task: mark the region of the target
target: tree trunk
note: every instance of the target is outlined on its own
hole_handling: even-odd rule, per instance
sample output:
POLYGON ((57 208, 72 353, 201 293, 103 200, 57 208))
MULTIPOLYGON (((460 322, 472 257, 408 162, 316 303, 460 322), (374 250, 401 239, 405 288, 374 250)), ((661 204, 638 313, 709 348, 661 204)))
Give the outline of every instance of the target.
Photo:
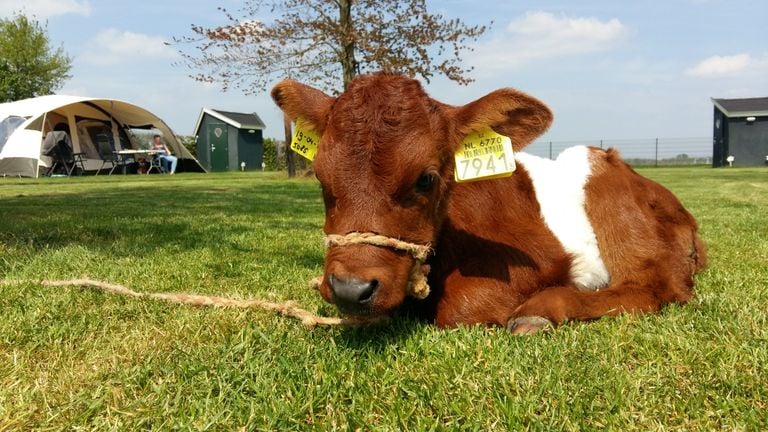
POLYGON ((342 30, 341 47, 341 62, 343 74, 343 80, 344 90, 346 90, 348 85, 357 74, 358 65, 355 56, 355 39, 351 13, 351 9, 353 0, 339 0, 340 14, 340 25, 342 30))
POLYGON ((296 173, 295 160, 295 154, 290 146, 292 139, 292 132, 291 121, 287 115, 284 115, 285 148, 286 165, 288 172, 288 177, 291 178, 295 177, 296 173))

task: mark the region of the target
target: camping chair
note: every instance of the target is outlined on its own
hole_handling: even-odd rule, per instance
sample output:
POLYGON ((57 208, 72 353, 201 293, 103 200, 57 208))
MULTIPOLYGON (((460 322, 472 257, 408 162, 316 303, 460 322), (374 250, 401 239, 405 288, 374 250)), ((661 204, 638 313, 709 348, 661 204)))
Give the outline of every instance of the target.
POLYGON ((156 154, 152 156, 149 169, 147 170, 147 174, 150 174, 153 169, 159 170, 157 171, 161 173, 166 173, 168 172, 165 167, 161 158, 160 159, 160 154, 156 154))
POLYGON ((62 166, 66 173, 70 177, 79 164, 80 174, 85 171, 84 162, 82 157, 85 153, 74 153, 72 149, 65 139, 63 139, 58 141, 48 155, 53 158, 53 163, 46 174, 49 176, 53 174, 57 166, 62 166))
POLYGON ((107 163, 111 163, 111 169, 107 175, 111 175, 117 167, 124 165, 124 160, 118 154, 114 152, 108 136, 100 133, 97 137, 97 150, 102 160, 102 164, 96 173, 97 177, 107 163))

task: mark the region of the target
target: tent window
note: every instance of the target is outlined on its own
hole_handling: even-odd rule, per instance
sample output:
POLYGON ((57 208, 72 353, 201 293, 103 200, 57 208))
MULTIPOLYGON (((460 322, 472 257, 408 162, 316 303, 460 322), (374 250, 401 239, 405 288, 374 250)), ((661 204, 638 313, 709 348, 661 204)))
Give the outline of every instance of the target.
POLYGON ((45 116, 39 116, 39 117, 31 122, 26 128, 28 130, 42 131, 43 125, 43 117, 45 116))
POLYGON ((97 147, 97 142, 101 140, 107 140, 111 148, 115 151, 114 141, 112 137, 112 130, 111 123, 107 121, 79 118, 81 117, 76 117, 77 121, 77 130, 80 146, 80 151, 85 153, 87 158, 92 159, 101 159, 97 147))
POLYGON ((18 116, 10 116, 0 121, 0 152, 1 152, 7 141, 14 131, 22 124, 26 121, 26 118, 18 116))
POLYGON ((154 128, 149 128, 128 126, 126 130, 131 139, 132 143, 136 143, 138 149, 147 149, 151 148, 152 144, 152 139, 155 134, 162 135, 161 130, 154 128))

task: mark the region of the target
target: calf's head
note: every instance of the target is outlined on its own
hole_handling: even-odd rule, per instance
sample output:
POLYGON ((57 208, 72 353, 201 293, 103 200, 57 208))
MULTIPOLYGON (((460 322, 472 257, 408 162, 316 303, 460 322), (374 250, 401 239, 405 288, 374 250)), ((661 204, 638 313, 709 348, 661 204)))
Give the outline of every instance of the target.
MULTIPOLYGON (((514 89, 500 89, 464 106, 450 106, 430 98, 417 81, 402 75, 380 73, 357 77, 340 97, 332 97, 314 88, 289 80, 278 83, 272 91, 272 97, 290 119, 314 130, 321 138, 313 166, 321 186, 325 209, 324 231, 328 235, 342 235, 354 232, 370 232, 418 244, 434 243, 445 215, 447 198, 453 185, 454 153, 463 138, 473 131, 489 127, 511 138, 514 150, 520 150, 549 127, 553 115, 543 103, 514 89)), ((394 311, 405 299, 414 258, 405 251, 367 244, 355 244, 327 249, 324 276, 319 290, 326 300, 337 305, 342 312, 355 315, 382 315, 394 311)))

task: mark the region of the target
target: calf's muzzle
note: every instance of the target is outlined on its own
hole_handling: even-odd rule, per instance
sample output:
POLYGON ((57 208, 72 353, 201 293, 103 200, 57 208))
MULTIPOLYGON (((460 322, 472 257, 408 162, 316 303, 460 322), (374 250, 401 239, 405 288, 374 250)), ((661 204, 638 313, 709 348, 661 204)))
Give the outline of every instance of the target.
MULTIPOLYGON (((431 251, 430 244, 417 244, 370 232, 352 232, 344 235, 328 234, 325 240, 327 248, 366 244, 406 252, 411 255, 413 259, 406 283, 406 292, 419 299, 425 298, 429 293, 429 289, 424 262, 431 251)), ((340 273, 332 268, 327 277, 327 285, 330 290, 330 299, 344 313, 363 315, 371 313, 376 308, 374 304, 377 291, 382 287, 379 278, 369 273, 366 277, 359 277, 359 274, 340 273)))

